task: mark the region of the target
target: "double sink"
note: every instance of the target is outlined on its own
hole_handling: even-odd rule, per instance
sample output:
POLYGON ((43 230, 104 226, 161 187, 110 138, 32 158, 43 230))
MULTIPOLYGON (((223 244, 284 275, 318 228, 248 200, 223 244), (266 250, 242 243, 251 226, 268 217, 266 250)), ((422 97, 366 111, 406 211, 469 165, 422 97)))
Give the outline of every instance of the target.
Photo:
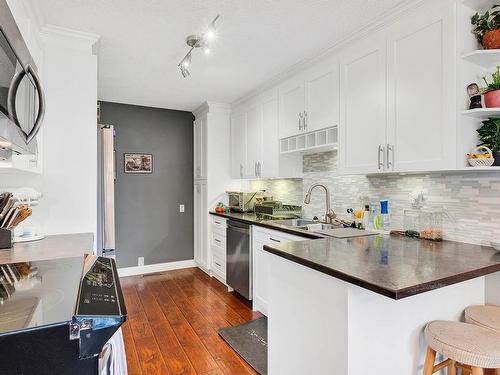
POLYGON ((273 223, 302 230, 306 230, 314 232, 321 230, 327 230, 336 228, 340 227, 338 225, 328 224, 306 219, 293 219, 273 220, 273 223))
POLYGON ((300 218, 298 219, 273 220, 273 223, 284 226, 296 229, 309 231, 315 233, 325 236, 339 238, 349 238, 374 235, 377 233, 353 228, 346 228, 339 224, 334 224, 324 223, 300 218))

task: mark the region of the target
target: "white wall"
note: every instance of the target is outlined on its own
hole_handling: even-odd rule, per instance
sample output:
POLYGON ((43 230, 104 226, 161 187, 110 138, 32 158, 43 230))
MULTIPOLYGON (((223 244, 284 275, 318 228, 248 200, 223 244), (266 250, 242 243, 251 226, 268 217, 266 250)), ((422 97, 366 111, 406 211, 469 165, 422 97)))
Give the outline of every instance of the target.
POLYGON ((88 232, 96 233, 97 203, 97 127, 96 113, 97 91, 97 58, 93 53, 93 48, 98 40, 97 36, 51 26, 45 26, 39 31, 40 21, 36 18, 36 14, 23 2, 9 1, 9 5, 37 64, 45 91, 47 108, 41 134, 38 141, 41 145, 42 153, 42 175, 30 175, 8 174, 0 176, 0 189, 27 186, 35 188, 43 193, 40 205, 34 208, 33 220, 39 221, 42 232, 49 234, 88 232))

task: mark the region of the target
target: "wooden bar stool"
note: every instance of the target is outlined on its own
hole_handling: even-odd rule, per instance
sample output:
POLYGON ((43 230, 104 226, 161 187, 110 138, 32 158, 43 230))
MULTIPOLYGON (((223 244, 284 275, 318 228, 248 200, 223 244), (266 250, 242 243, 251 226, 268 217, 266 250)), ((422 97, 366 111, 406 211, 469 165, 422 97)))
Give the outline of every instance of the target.
MULTIPOLYGON (((500 306, 488 305, 477 305, 468 307, 465 311, 465 322, 479 326, 496 331, 500 334, 500 306)), ((486 373, 488 375, 495 375, 499 371, 491 370, 487 370, 486 373)), ((464 369, 463 375, 467 375, 469 373, 468 369, 464 369)))
POLYGON ((497 374, 500 375, 500 335, 492 330, 466 323, 447 321, 433 321, 428 324, 425 329, 425 335, 428 346, 424 368, 423 375, 431 375, 440 370, 447 367, 449 375, 455 375, 457 364, 470 366, 472 375, 484 375, 484 369, 496 369, 497 374), (436 353, 440 353, 448 359, 436 365, 435 362, 436 353))
POLYGON ((500 306, 490 305, 486 305, 482 306, 478 305, 479 306, 472 306, 468 307, 465 311, 465 322, 493 330, 500 333, 500 306))

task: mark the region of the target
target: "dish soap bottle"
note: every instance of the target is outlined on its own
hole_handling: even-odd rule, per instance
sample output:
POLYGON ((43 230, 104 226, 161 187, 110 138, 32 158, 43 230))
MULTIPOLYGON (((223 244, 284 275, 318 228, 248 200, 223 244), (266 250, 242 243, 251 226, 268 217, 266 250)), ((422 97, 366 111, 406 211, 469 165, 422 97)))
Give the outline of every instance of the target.
POLYGON ((387 231, 390 230, 390 217, 389 213, 388 200, 382 200, 380 201, 381 209, 381 225, 382 229, 387 231))

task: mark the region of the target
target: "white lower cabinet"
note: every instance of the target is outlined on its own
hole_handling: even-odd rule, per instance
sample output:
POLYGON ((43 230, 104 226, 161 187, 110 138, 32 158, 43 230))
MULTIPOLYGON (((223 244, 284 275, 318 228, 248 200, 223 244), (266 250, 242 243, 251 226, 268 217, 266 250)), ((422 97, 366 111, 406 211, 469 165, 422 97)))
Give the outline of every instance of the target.
POLYGON ((253 293, 253 311, 259 311, 265 315, 267 315, 269 277, 269 273, 274 270, 269 269, 269 257, 272 255, 264 250, 264 245, 273 244, 278 244, 291 241, 298 241, 307 240, 307 238, 288 234, 282 232, 264 228, 257 226, 253 226, 252 232, 253 234, 252 245, 253 293))
POLYGON ((212 275, 224 283, 226 282, 226 229, 227 219, 215 216, 212 216, 211 221, 211 234, 210 238, 211 244, 210 243, 211 255, 211 269, 212 275))

